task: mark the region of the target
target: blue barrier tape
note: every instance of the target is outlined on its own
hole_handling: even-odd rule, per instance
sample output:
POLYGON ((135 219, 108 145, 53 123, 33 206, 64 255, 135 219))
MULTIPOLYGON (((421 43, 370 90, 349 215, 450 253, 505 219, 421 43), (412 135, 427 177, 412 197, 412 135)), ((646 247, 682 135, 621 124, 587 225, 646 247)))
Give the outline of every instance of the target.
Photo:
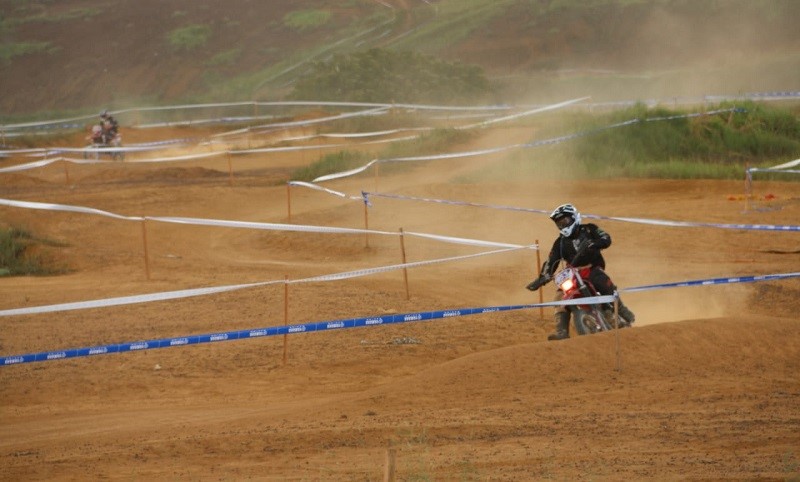
MULTIPOLYGON (((368 317, 251 329, 141 341, 126 343, 0 357, 0 366, 4 366, 36 362, 143 350, 271 336, 389 324, 431 320, 480 314, 565 305, 611 302, 614 296, 602 296, 588 299, 566 300, 546 303, 455 309, 368 317)), ((790 273, 708 279, 659 284, 621 289, 620 292, 634 292, 668 288, 715 285, 750 282, 782 280, 800 276, 800 272, 790 273)))
POLYGON ((4 366, 27 363, 117 353, 226 341, 309 332, 327 331, 331 330, 420 321, 495 312, 516 310, 537 307, 541 305, 515 305, 494 307, 468 308, 368 317, 261 328, 170 338, 140 341, 81 348, 0 357, 0 366, 4 366))

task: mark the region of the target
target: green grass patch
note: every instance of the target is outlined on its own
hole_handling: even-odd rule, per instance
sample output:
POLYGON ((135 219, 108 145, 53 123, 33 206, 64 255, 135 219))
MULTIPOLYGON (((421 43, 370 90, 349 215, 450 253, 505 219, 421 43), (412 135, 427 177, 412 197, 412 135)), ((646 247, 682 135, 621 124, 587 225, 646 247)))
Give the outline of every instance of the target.
POLYGON ((241 54, 241 48, 234 48, 217 54, 203 64, 209 67, 227 66, 235 64, 241 54))
POLYGON ((52 46, 51 42, 25 42, 23 43, 16 43, 0 44, 0 62, 7 63, 11 61, 14 57, 18 57, 30 54, 44 53, 51 54, 57 52, 61 48, 52 46))
POLYGON ((411 50, 429 53, 433 53, 455 44, 466 37, 475 30, 482 28, 495 17, 504 13, 510 5, 520 0, 459 0, 457 1, 440 2, 436 5, 425 7, 428 11, 428 18, 426 22, 407 35, 390 44, 393 49, 411 50))
POLYGON ((52 262, 47 261, 39 252, 39 246, 62 247, 66 244, 35 237, 25 230, 14 228, 0 229, 0 276, 39 275, 47 275, 58 274, 66 272, 66 268, 60 267, 54 267, 52 262))
POLYGON ((327 10, 322 10, 314 9, 312 10, 298 10, 287 13, 283 18, 283 24, 289 28, 301 32, 322 26, 329 22, 331 16, 331 12, 327 10))
MULTIPOLYGON (((797 114, 789 110, 751 102, 747 102, 736 106, 740 111, 685 117, 685 115, 703 113, 659 108, 649 109, 642 105, 610 114, 591 118, 586 117, 577 123, 575 130, 579 132, 610 125, 627 120, 639 119, 635 124, 600 131, 576 140, 575 156, 587 164, 601 164, 615 166, 630 166, 638 164, 670 163, 677 159, 707 163, 742 167, 746 163, 754 164, 794 156, 800 151, 800 119, 797 114)), ((734 107, 731 103, 708 107, 707 112, 734 107)))
POLYGON ((290 98, 295 99, 338 100, 345 99, 358 102, 387 102, 452 104, 478 101, 489 96, 491 92, 490 85, 481 68, 465 64, 445 62, 437 58, 409 51, 398 52, 382 49, 370 49, 365 51, 347 55, 336 54, 330 61, 315 63, 311 72, 296 83, 290 98))
POLYGON ((14 16, 3 13, 0 17, 0 31, 12 31, 16 26, 28 23, 33 23, 37 22, 44 23, 56 23, 75 20, 87 19, 96 16, 102 12, 101 8, 87 7, 81 7, 70 9, 69 11, 55 15, 48 14, 40 5, 36 5, 34 9, 18 8, 17 12, 21 16, 14 16))
POLYGON ((212 33, 211 27, 207 25, 197 24, 193 24, 173 30, 167 36, 169 44, 174 51, 192 51, 205 45, 208 41, 212 33))

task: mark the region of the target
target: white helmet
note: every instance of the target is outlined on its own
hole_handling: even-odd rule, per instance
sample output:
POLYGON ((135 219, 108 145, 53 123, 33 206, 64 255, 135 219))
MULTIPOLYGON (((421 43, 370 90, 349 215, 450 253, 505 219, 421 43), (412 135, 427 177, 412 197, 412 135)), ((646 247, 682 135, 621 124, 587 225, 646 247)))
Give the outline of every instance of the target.
POLYGON ((559 206, 550 214, 550 218, 555 222, 560 231, 563 236, 568 237, 572 235, 574 231, 581 223, 581 216, 577 209, 571 204, 564 204, 559 206))

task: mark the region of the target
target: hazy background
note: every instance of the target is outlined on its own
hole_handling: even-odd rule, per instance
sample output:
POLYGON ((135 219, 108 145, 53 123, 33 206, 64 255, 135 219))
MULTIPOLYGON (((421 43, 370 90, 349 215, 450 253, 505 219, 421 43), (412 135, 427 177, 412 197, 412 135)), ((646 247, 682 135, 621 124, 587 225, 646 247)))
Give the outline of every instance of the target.
POLYGON ((595 101, 734 94, 762 91, 796 90, 800 79, 800 32, 795 24, 800 15, 800 2, 789 0, 401 0, 219 0, 0 0, 0 117, 13 118, 39 113, 186 102, 281 99, 290 94, 297 79, 307 76, 313 63, 371 48, 410 50, 441 59, 480 67, 493 85, 492 102, 543 102, 590 94, 595 101))

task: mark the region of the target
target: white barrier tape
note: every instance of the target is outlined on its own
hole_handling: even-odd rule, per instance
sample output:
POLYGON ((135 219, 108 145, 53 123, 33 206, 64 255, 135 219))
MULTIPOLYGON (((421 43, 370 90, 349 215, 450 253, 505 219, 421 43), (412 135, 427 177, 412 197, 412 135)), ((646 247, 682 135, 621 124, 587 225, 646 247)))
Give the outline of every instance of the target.
POLYGON ((261 116, 249 116, 225 117, 202 119, 196 119, 181 121, 172 121, 144 124, 140 124, 134 127, 142 129, 178 126, 196 126, 212 124, 237 123, 243 123, 248 121, 274 119, 276 115, 263 115, 261 116))
POLYGON ((444 204, 451 205, 468 206, 495 209, 504 210, 526 212, 531 212, 545 214, 550 214, 551 210, 546 210, 518 207, 503 205, 492 205, 472 202, 448 200, 410 196, 401 195, 395 194, 362 192, 363 196, 370 197, 370 196, 404 200, 409 200, 444 204))
POLYGON ((342 198, 360 201, 364 201, 363 196, 350 196, 344 193, 330 189, 314 184, 306 182, 300 181, 289 181, 287 184, 291 186, 297 186, 304 187, 316 190, 325 192, 342 198))
POLYGON ((404 231, 405 236, 406 235, 435 240, 456 244, 485 247, 494 247, 520 249, 525 248, 538 250, 539 246, 535 244, 529 245, 524 245, 505 243, 483 241, 466 238, 454 237, 404 231))
POLYGON ((397 162, 407 162, 448 159, 484 155, 505 151, 506 150, 520 147, 522 145, 512 145, 482 150, 454 153, 420 156, 391 158, 385 159, 375 159, 360 167, 351 170, 334 173, 318 177, 312 180, 312 182, 320 182, 352 176, 365 171, 376 163, 397 162))
POLYGON ((227 154, 227 151, 215 151, 217 152, 203 153, 180 156, 142 159, 127 159, 123 162, 127 164, 134 163, 152 163, 171 162, 202 159, 206 158, 219 156, 227 154))
POLYGON ((449 153, 434 155, 429 155, 391 158, 378 160, 378 162, 397 162, 418 161, 431 160, 448 159, 492 154, 505 151, 511 149, 517 148, 522 146, 520 143, 515 145, 510 145, 484 149, 482 150, 469 151, 454 153, 449 153))
POLYGON ((303 126, 313 125, 338 120, 355 117, 377 115, 382 115, 388 112, 389 107, 379 107, 351 113, 347 113, 321 118, 302 121, 294 121, 261 125, 252 127, 253 130, 260 129, 270 130, 276 128, 303 126))
POLYGON ((324 145, 300 146, 271 147, 265 148, 258 148, 235 150, 228 151, 232 154, 247 154, 258 153, 281 152, 286 152, 332 148, 344 147, 349 146, 346 144, 328 144, 324 145))
POLYGON ((135 221, 142 221, 146 218, 124 216, 109 212, 87 207, 65 205, 23 201, 18 201, 6 199, 0 199, 0 205, 29 209, 72 212, 92 214, 100 215, 124 220, 135 221))
POLYGON ((525 247, 514 247, 474 254, 408 263, 392 265, 388 266, 364 269, 328 275, 324 275, 300 280, 289 281, 288 283, 302 283, 320 281, 330 281, 346 279, 371 275, 379 273, 388 272, 400 269, 411 268, 449 262, 458 261, 490 255, 506 253, 524 248, 525 247))
POLYGON ((784 169, 786 168, 800 166, 800 159, 799 159, 792 161, 772 167, 771 169, 784 169))
POLYGON ((143 152, 167 149, 169 145, 150 145, 148 146, 131 146, 109 147, 101 147, 89 146, 81 148, 73 148, 65 147, 51 148, 46 151, 48 155, 55 155, 63 153, 84 153, 88 154, 93 153, 139 152, 143 152))
POLYGON ((511 248, 463 256, 445 258, 387 266, 312 277, 295 280, 280 280, 183 290, 102 299, 16 309, 0 310, 0 317, 46 313, 116 306, 179 299, 208 295, 281 283, 295 284, 346 279, 413 267, 435 264, 509 252, 520 248, 511 248))
MULTIPOLYGON (((241 102, 194 104, 163 106, 141 107, 109 111, 113 115, 159 111, 170 111, 209 108, 251 106, 277 107, 286 106, 314 106, 396 108, 410 110, 465 111, 485 111, 512 110, 514 106, 505 105, 457 106, 410 104, 323 101, 278 101, 268 102, 244 101, 241 102)), ((700 97, 690 97, 680 98, 681 103, 688 104, 745 100, 779 100, 792 99, 800 97, 800 92, 793 91, 779 92, 750 93, 734 96, 707 95, 700 97)), ((65 124, 74 125, 78 121, 93 120, 97 116, 93 114, 83 116, 52 120, 0 125, 0 131, 8 131, 23 128, 51 126, 57 124, 65 124)), ((623 101, 583 104, 589 109, 607 106, 629 106, 642 102, 640 99, 623 101)), ((662 105, 676 103, 676 97, 661 99, 651 99, 643 102, 649 105, 662 105)))
MULTIPOLYGON (((199 296, 244 289, 272 284, 287 283, 285 280, 272 281, 165 292, 60 304, 16 309, 0 310, 0 317, 32 314, 115 306, 139 303, 169 300, 199 296)), ((772 281, 800 277, 800 272, 706 279, 649 285, 619 289, 620 292, 638 292, 669 288, 703 286, 751 282, 772 281)), ((458 260, 512 251, 519 248, 513 248, 464 256, 424 261, 315 277, 289 281, 288 283, 299 283, 338 280, 393 270, 458 260)), ((554 306, 570 304, 601 303, 614 301, 614 296, 607 296, 545 303, 534 306, 554 306)))
POLYGON ((800 232, 800 225, 772 225, 750 224, 703 223, 695 222, 690 222, 670 221, 640 218, 615 217, 611 217, 587 214, 588 215, 581 215, 585 218, 611 220, 626 222, 661 226, 680 227, 715 228, 724 229, 747 230, 770 231, 796 231, 800 232))
MULTIPOLYGON (((144 163, 172 162, 201 159, 228 154, 233 155, 243 155, 257 153, 265 153, 286 152, 344 147, 349 147, 349 144, 328 144, 326 145, 277 147, 219 151, 208 153, 192 154, 181 156, 140 159, 129 159, 125 161, 112 161, 96 159, 84 159, 64 157, 60 157, 37 162, 27 163, 0 169, 0 173, 14 172, 39 168, 56 161, 61 160, 79 164, 88 164, 105 162, 144 163)), ((84 152, 94 154, 117 152, 146 151, 157 150, 153 148, 90 148, 84 149, 70 148, 45 152, 41 155, 49 155, 60 151, 69 152, 84 152)), ((417 136, 362 142, 361 145, 381 143, 399 142, 416 138, 417 136)), ((158 147, 162 149, 166 147, 158 147)))
MULTIPOLYGON (((281 231, 298 232, 310 232, 332 234, 367 234, 400 236, 400 232, 393 232, 363 229, 291 224, 254 222, 183 217, 161 217, 155 216, 135 217, 125 216, 92 208, 78 206, 0 199, 0 205, 29 209, 63 211, 102 215, 118 219, 134 221, 142 221, 147 220, 167 223, 193 225, 281 231)), ((427 238, 455 244, 490 247, 512 247, 516 250, 527 246, 437 235, 422 233, 406 233, 410 235, 427 238)))
POLYGON ((77 158, 61 157, 53 159, 76 164, 119 164, 120 161, 115 161, 108 159, 97 159, 89 158, 85 159, 77 158))
POLYGON ((779 174, 784 174, 788 173, 793 174, 800 174, 800 170, 781 169, 773 168, 750 168, 747 172, 768 172, 779 174))
POLYGON ((619 290, 623 292, 637 292, 654 290, 659 289, 685 287, 704 286, 728 284, 754 282, 779 280, 800 277, 800 272, 786 273, 763 275, 759 275, 706 279, 669 283, 657 284, 628 288, 619 290))
POLYGON ((267 285, 272 284, 283 283, 283 281, 269 281, 263 282, 192 289, 128 296, 94 300, 24 308, 10 309, 0 311, 0 317, 22 315, 37 314, 98 308, 178 299, 209 295, 267 285))
POLYGON ((3 168, 0 168, 0 173, 18 172, 31 169, 43 167, 52 163, 62 160, 60 157, 56 159, 46 159, 41 161, 37 161, 3 168))
POLYGON ((235 130, 219 133, 212 134, 211 136, 212 140, 214 138, 221 137, 234 136, 244 134, 246 134, 250 132, 250 127, 235 130))
POLYGON ((559 103, 537 108, 524 112, 488 120, 483 122, 473 124, 461 127, 458 129, 469 129, 506 121, 511 120, 544 112, 558 109, 590 99, 590 95, 585 97, 577 98, 559 103))
POLYGON ((379 160, 373 160, 368 163, 358 168, 346 171, 325 175, 316 178, 311 182, 323 182, 329 180, 347 177, 363 172, 377 162, 379 160))
POLYGON ((180 217, 154 217, 148 216, 144 219, 168 223, 224 227, 253 229, 282 231, 305 232, 344 234, 367 234, 390 235, 396 236, 400 233, 352 228, 343 228, 319 226, 290 224, 251 222, 180 217))
POLYGON ((116 161, 104 159, 85 159, 64 157, 60 157, 39 161, 11 166, 4 168, 0 168, 0 173, 16 172, 38 168, 40 168, 55 162, 62 161, 77 164, 114 164, 118 165, 123 162, 128 163, 139 163, 166 162, 199 159, 226 154, 226 151, 221 152, 207 153, 183 156, 148 159, 131 159, 124 161, 116 161))
POLYGON ((4 149, 0 150, 0 154, 7 155, 11 155, 11 154, 15 155, 32 154, 34 153, 39 154, 45 154, 48 149, 40 148, 28 148, 24 149, 4 149))
MULTIPOLYGON (((416 128, 407 128, 395 129, 388 131, 369 132, 361 133, 337 133, 319 134, 320 137, 350 138, 382 136, 400 133, 403 132, 428 132, 435 129, 431 127, 420 127, 416 128)), ((413 138, 418 136, 414 136, 413 138)))
MULTIPOLYGON (((589 214, 582 214, 582 217, 589 219, 599 219, 662 226, 679 227, 693 227, 748 230, 777 231, 800 231, 800 225, 775 225, 741 224, 707 223, 672 221, 641 218, 613 217, 589 214)), ((497 205, 490 205, 477 203, 407 196, 392 194, 363 192, 363 197, 375 196, 394 199, 419 201, 453 205, 469 206, 502 210, 541 213, 549 215, 550 211, 545 210, 497 205)))

